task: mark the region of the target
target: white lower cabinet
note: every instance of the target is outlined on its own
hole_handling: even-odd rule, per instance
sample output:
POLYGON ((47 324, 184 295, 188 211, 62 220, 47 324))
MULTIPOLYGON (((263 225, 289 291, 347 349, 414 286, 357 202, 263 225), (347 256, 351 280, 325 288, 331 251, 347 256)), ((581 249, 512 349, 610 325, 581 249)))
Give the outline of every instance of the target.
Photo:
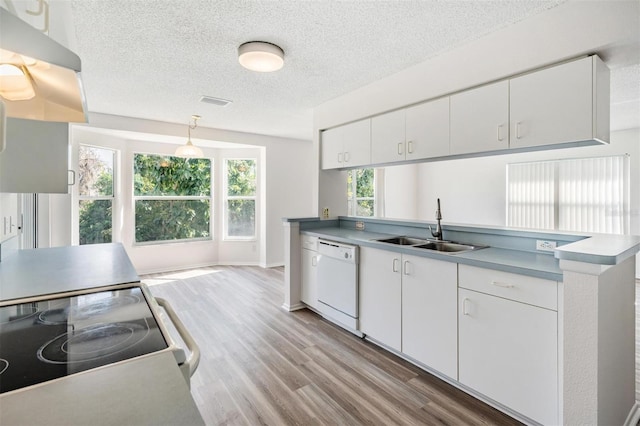
POLYGON ((314 309, 318 308, 317 272, 318 256, 317 248, 318 238, 316 237, 302 235, 301 265, 301 301, 314 309))
POLYGON ((401 308, 402 298, 401 291, 402 279, 401 275, 402 261, 402 254, 365 247, 360 247, 359 277, 359 311, 360 331, 379 342, 395 350, 400 351, 402 342, 401 335, 401 308))
POLYGON ((460 265, 459 285, 472 288, 459 288, 459 382, 527 417, 543 424, 558 424, 558 316, 555 310, 532 305, 529 301, 538 298, 540 291, 549 293, 549 300, 556 290, 553 281, 544 280, 460 265), (475 291, 479 287, 488 292, 494 286, 499 296, 475 291), (506 298, 509 292, 524 300, 518 301, 506 298))
POLYGON ((454 379, 458 377, 457 368, 457 263, 448 262, 412 256, 403 255, 402 298, 402 352, 414 359, 454 379))

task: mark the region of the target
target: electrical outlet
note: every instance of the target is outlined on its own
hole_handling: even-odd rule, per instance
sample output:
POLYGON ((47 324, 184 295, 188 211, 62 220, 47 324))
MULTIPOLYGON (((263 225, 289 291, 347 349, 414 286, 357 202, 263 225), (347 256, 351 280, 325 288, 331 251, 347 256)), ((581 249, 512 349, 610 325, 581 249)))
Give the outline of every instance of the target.
POLYGON ((323 210, 323 211, 322 215, 323 219, 328 219, 329 217, 329 208, 327 207, 326 206, 323 210))
POLYGON ((365 229, 365 225, 363 221, 356 221, 355 226, 356 229, 359 230, 363 230, 365 229))
POLYGON ((536 242, 536 249, 540 251, 548 251, 553 252, 557 245, 556 241, 538 240, 536 242))

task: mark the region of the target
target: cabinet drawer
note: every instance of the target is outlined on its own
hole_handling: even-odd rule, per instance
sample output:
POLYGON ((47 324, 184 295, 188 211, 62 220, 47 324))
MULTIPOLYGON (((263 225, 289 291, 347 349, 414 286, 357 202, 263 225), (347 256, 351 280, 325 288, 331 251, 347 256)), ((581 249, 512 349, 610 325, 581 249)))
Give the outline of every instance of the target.
POLYGON ((555 281, 521 275, 500 271, 481 268, 465 265, 459 265, 458 283, 460 287, 488 294, 557 311, 557 282, 555 281))
POLYGON ((306 235, 301 235, 301 246, 302 248, 311 250, 316 251, 318 250, 318 237, 314 236, 306 235))

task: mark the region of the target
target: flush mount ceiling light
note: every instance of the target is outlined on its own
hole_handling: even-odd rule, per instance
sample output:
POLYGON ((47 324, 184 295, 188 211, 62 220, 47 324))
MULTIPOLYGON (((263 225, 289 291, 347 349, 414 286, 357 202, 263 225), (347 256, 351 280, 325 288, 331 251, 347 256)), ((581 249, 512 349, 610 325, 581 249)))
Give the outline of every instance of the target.
POLYGON ((238 59, 240 64, 244 67, 250 70, 260 72, 271 72, 276 71, 282 68, 284 63, 284 52, 278 45, 266 42, 254 41, 245 43, 239 46, 238 51, 238 59))
POLYGON ((201 118, 200 116, 196 115, 192 115, 193 124, 189 123, 188 128, 188 139, 185 145, 178 147, 175 152, 175 156, 191 158, 199 158, 204 156, 203 151, 196 146, 192 144, 190 137, 190 130, 197 128, 197 120, 201 118))

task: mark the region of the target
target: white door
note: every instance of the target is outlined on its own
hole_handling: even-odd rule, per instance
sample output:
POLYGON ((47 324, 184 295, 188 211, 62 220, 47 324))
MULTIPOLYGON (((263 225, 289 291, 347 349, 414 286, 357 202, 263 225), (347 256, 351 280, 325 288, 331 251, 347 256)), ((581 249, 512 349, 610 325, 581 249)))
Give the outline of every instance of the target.
POLYGON ((373 117, 371 126, 372 130, 371 139, 372 158, 371 159, 373 164, 387 163, 405 160, 405 154, 406 150, 405 141, 405 109, 401 109, 373 117))
POLYGON ((368 165, 371 163, 371 119, 366 119, 343 126, 343 137, 344 159, 344 163, 342 167, 349 167, 351 168, 359 166, 368 165))
POLYGON ((457 370, 457 264, 407 255, 403 255, 402 300, 402 352, 422 363, 454 379, 458 379, 457 370))
POLYGON ((344 161, 343 156, 343 131, 342 127, 336 127, 338 128, 329 129, 322 132, 321 137, 321 157, 322 163, 321 165, 322 169, 330 169, 344 167, 343 164, 344 161))
POLYGON ((449 155, 449 96, 429 102, 427 102, 406 109, 406 159, 410 160, 439 157, 449 155))
POLYGON ((508 81, 502 81, 455 94, 450 97, 451 107, 451 154, 460 154, 491 151, 509 148, 509 85, 508 81))
POLYGON ((360 316, 360 330, 367 335, 389 347, 401 351, 401 254, 365 247, 361 247, 360 251, 359 278, 360 294, 359 298, 360 316))
POLYGON ((593 59, 589 57, 581 60, 560 65, 512 79, 510 81, 511 121, 511 147, 515 148, 587 140, 593 138, 593 77, 593 59))
POLYGON ((459 288, 459 381, 483 394, 540 423, 553 425, 558 423, 558 386, 557 315, 555 311, 459 288))
POLYGON ((302 271, 301 275, 302 281, 301 296, 301 300, 308 305, 317 309, 318 300, 317 285, 317 269, 318 253, 315 251, 306 249, 302 249, 301 253, 302 271))

